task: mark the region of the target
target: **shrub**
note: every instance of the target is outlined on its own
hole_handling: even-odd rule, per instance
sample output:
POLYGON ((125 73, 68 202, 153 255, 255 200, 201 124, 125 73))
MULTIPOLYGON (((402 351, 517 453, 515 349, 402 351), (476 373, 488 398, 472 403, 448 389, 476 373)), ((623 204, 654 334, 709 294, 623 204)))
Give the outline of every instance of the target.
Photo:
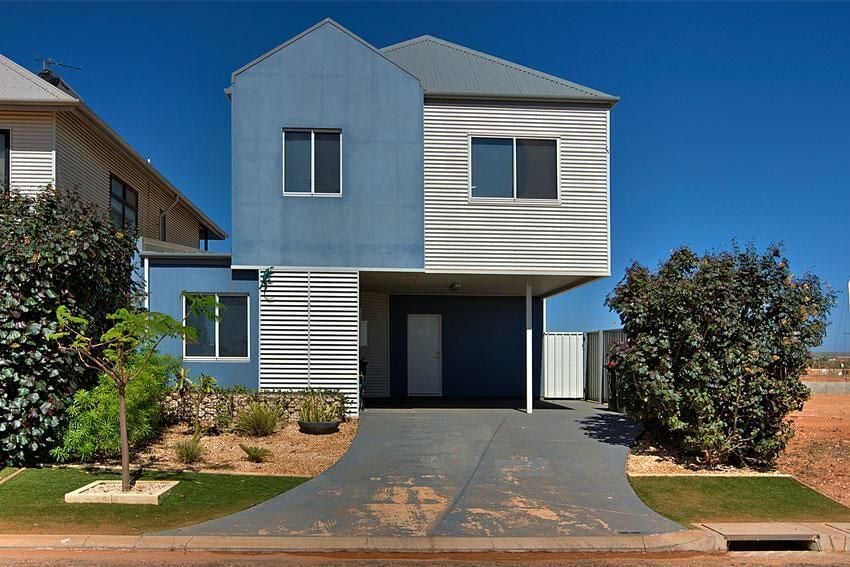
POLYGON ((269 436, 274 433, 278 422, 278 411, 274 408, 260 402, 251 402, 237 413, 236 422, 234 427, 236 431, 244 435, 259 437, 269 436))
POLYGON ((240 447, 246 455, 246 457, 250 462, 261 463, 268 459, 272 455, 272 451, 265 448, 253 446, 247 446, 243 444, 239 444, 240 447))
MULTIPOLYGON (((108 377, 103 375, 94 389, 77 391, 68 410, 68 424, 61 437, 61 444, 51 450, 51 455, 58 460, 80 459, 90 460, 96 457, 113 457, 120 453, 120 443, 118 413, 118 400, 115 383, 108 377)), ((159 430, 161 419, 161 403, 166 391, 169 377, 180 365, 172 356, 154 355, 141 375, 127 386, 126 393, 128 428, 130 446, 134 447, 153 438, 159 430)))
POLYGON ((179 441, 174 444, 175 455, 178 461, 184 464, 193 464, 198 462, 202 459, 203 453, 203 446, 200 437, 194 436, 189 439, 179 441))
POLYGON ((0 195, 0 362, 0 464, 15 465, 39 459, 55 444, 64 423, 64 410, 78 388, 92 387, 98 382, 98 373, 85 368, 72 353, 63 352, 48 336, 56 330, 56 309, 64 303, 93 321, 93 329, 99 333, 106 328, 105 315, 130 304, 136 288, 132 279, 132 259, 135 252, 134 234, 116 230, 111 221, 101 210, 83 203, 76 194, 48 189, 36 197, 24 197, 14 193, 0 195))
POLYGON ((761 255, 751 246, 743 250, 735 246, 732 251, 698 256, 686 247, 675 251, 654 273, 635 262, 605 302, 620 314, 628 340, 612 350, 609 366, 620 405, 630 414, 659 429, 680 447, 708 464, 726 463, 763 465, 772 464, 794 432, 786 415, 800 409, 810 393, 800 379, 810 359, 809 350, 822 342, 834 297, 813 274, 794 276, 779 247, 773 246, 761 255))
POLYGON ((327 422, 342 421, 344 417, 344 406, 336 401, 338 397, 332 392, 328 392, 321 390, 306 390, 300 399, 299 416, 300 421, 309 422, 327 422), (329 401, 329 393, 333 401, 329 401))

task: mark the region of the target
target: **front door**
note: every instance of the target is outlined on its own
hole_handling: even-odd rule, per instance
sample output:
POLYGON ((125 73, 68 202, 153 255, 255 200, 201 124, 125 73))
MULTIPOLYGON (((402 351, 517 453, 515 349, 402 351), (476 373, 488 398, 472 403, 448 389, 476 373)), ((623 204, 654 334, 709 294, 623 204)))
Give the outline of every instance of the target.
POLYGON ((442 396, 441 314, 408 314, 407 351, 408 396, 442 396))

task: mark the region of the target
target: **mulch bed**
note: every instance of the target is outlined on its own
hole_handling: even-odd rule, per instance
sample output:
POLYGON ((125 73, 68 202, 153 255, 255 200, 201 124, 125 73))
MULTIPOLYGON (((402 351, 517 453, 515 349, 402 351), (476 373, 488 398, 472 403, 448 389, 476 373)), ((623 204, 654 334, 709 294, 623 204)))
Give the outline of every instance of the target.
POLYGON ((201 441, 204 451, 202 462, 191 465, 182 464, 175 457, 174 446, 177 441, 191 439, 192 433, 184 424, 171 426, 153 443, 138 452, 133 459, 133 464, 161 470, 191 470, 201 472, 256 474, 313 477, 328 469, 347 451, 357 431, 357 420, 350 420, 341 424, 337 433, 326 435, 310 435, 299 432, 297 424, 288 423, 278 429, 273 435, 266 437, 248 437, 229 432, 204 436, 201 441), (253 463, 248 460, 239 444, 266 448, 273 454, 263 463, 253 463))

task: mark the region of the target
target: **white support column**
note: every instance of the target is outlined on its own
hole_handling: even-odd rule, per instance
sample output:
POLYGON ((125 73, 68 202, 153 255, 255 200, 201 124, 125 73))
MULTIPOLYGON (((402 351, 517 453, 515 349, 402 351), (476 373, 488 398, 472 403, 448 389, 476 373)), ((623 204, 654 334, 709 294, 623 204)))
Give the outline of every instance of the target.
POLYGON ((526 343, 526 410, 527 414, 531 414, 533 410, 533 386, 532 382, 533 368, 533 357, 532 348, 533 344, 532 321, 532 290, 531 279, 526 279, 526 292, 525 296, 526 310, 526 323, 525 327, 526 343))

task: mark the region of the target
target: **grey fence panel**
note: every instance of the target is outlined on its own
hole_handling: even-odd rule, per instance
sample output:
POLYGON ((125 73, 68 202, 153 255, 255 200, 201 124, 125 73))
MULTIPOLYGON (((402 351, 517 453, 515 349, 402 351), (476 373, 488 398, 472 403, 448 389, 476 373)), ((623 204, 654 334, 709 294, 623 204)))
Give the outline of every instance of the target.
POLYGON ((603 345, 601 333, 597 332, 589 332, 585 334, 585 397, 590 400, 603 401, 603 393, 601 367, 599 363, 603 345))

